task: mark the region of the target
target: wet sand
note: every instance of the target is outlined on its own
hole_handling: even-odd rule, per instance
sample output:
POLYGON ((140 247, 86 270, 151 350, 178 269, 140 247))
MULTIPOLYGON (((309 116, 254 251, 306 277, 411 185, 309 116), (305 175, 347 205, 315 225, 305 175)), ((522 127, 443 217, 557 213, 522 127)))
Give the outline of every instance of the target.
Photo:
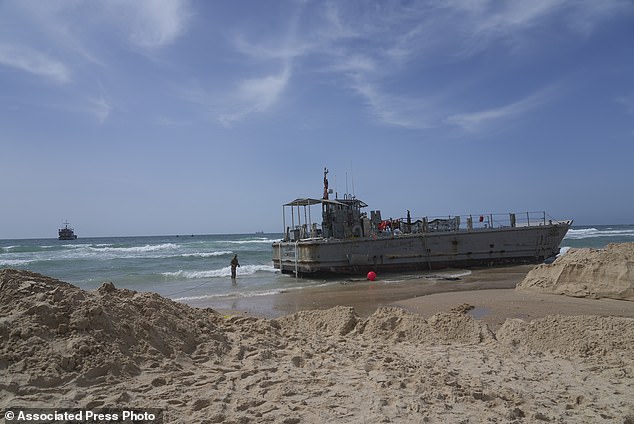
POLYGON ((424 318, 428 318, 440 312, 446 311, 461 304, 467 304, 475 307, 468 313, 475 318, 484 322, 495 332, 507 319, 518 318, 525 320, 531 320, 545 317, 553 314, 570 316, 581 315, 589 315, 623 317, 634 318, 634 302, 621 300, 576 298, 565 296, 524 292, 513 289, 495 289, 487 290, 468 291, 457 293, 442 293, 394 302, 393 305, 401 307, 410 312, 420 315, 424 318))
POLYGON ((468 314, 496 330, 508 318, 534 319, 554 314, 569 315, 586 315, 634 317, 634 302, 620 300, 579 298, 514 290, 516 286, 535 265, 521 265, 506 267, 475 269, 468 275, 454 279, 434 279, 426 277, 410 278, 400 282, 398 276, 389 276, 384 279, 379 278, 373 282, 361 279, 353 279, 345 283, 322 286, 258 297, 216 301, 193 305, 199 307, 210 307, 225 315, 246 315, 272 319, 306 310, 323 310, 338 306, 351 306, 361 318, 367 318, 380 307, 397 306, 426 318, 463 304, 468 304, 474 307, 468 314))
POLYGON ((336 306, 352 306, 361 317, 366 317, 373 313, 378 307, 391 305, 395 302, 441 293, 453 293, 469 291, 493 289, 513 289, 533 267, 532 265, 467 270, 444 271, 436 274, 440 276, 469 274, 454 279, 428 278, 431 276, 401 275, 380 275, 373 282, 360 278, 351 278, 344 283, 337 283, 257 297, 226 299, 216 299, 187 303, 191 306, 204 308, 209 307, 227 314, 245 314, 267 318, 275 318, 304 310, 327 309, 336 306))

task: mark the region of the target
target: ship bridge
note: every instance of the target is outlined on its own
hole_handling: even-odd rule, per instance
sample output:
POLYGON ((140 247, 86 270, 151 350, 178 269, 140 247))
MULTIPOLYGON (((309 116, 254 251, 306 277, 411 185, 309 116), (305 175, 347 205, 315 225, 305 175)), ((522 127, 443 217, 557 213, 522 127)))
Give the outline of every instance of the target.
POLYGON ((283 205, 284 241, 293 241, 314 238, 329 237, 344 238, 349 235, 361 236, 361 219, 366 215, 361 213, 360 209, 368 206, 364 202, 353 197, 342 199, 336 199, 298 198, 283 205), (314 222, 310 206, 321 205, 321 214, 322 220, 321 224, 314 222), (287 207, 290 212, 290 226, 287 226, 287 207))

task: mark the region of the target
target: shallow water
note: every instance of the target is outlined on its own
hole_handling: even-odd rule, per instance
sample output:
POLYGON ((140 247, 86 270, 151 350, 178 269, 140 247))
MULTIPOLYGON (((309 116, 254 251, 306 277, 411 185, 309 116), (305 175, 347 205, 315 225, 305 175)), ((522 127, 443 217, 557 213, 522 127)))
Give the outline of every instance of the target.
MULTIPOLYGON (((312 287, 320 287, 365 281, 365 275, 311 279, 283 275, 272 267, 272 242, 281 239, 282 234, 267 234, 206 235, 81 238, 71 241, 46 239, 0 240, 0 268, 28 269, 71 283, 88 290, 98 287, 105 281, 112 281, 117 287, 143 291, 152 291, 173 299, 192 304, 218 302, 231 305, 236 299, 255 298, 312 287), (238 278, 233 282, 230 277, 230 260, 236 253, 239 259, 238 278)), ((562 241, 562 252, 571 247, 603 247, 610 243, 634 241, 634 225, 574 226, 562 241)), ((423 278, 450 281, 467 276, 472 271, 459 269, 428 272, 379 274, 378 281, 386 286, 423 278)))

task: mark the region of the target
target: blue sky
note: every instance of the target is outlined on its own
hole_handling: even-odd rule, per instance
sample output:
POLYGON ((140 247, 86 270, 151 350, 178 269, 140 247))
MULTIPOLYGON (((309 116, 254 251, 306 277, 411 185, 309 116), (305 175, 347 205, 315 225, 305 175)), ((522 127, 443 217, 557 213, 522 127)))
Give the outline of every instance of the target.
POLYGON ((409 208, 413 216, 545 210, 556 219, 573 218, 578 225, 634 223, 633 169, 634 147, 634 4, 631 0, 439 1, 49 1, 9 0, 0 2, 0 190, 0 238, 56 237, 56 230, 66 218, 81 236, 188 234, 282 231, 282 204, 300 196, 320 197, 323 167, 330 168, 330 185, 342 196, 347 189, 386 216, 404 216, 409 208))

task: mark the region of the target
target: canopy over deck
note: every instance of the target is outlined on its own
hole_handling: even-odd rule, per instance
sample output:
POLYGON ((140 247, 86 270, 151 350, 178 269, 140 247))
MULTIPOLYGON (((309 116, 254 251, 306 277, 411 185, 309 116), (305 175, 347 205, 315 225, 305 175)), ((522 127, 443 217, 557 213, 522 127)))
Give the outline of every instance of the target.
POLYGON ((318 204, 331 204, 338 205, 347 206, 347 204, 336 200, 323 199, 307 198, 298 198, 282 206, 291 206, 289 207, 298 206, 310 206, 318 204))
POLYGON ((360 208, 367 207, 365 203, 358 199, 345 197, 344 199, 336 199, 298 198, 283 205, 283 220, 285 240, 297 240, 307 238, 319 237, 323 234, 330 237, 330 229, 335 221, 342 223, 352 217, 358 221, 361 215, 360 208), (321 213, 323 220, 321 227, 323 228, 318 228, 316 223, 312 223, 311 208, 313 205, 321 205, 322 209, 321 213), (286 227, 286 207, 290 208, 291 227, 286 227), (303 218, 302 217, 301 209, 303 206, 303 213, 303 218))

